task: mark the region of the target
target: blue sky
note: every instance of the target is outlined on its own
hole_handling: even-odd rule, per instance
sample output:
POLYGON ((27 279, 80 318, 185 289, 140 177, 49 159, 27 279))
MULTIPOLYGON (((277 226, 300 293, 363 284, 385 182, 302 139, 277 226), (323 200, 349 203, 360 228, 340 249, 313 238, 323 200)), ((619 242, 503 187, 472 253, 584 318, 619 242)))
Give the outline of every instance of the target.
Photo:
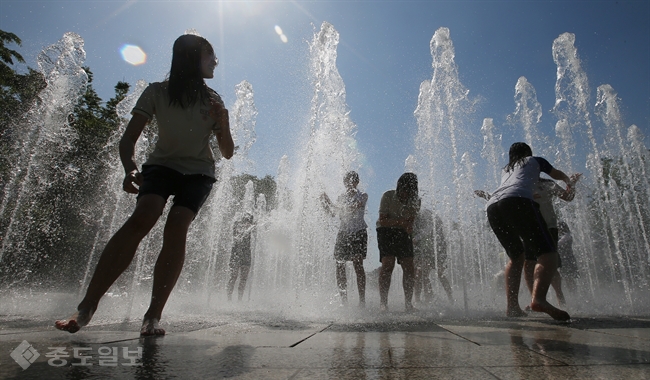
MULTIPOLYGON (((460 79, 473 99, 481 99, 466 128, 478 130, 484 118, 493 118, 495 125, 504 135, 503 147, 522 138, 505 125, 506 116, 514 111, 514 87, 519 76, 525 76, 535 88, 544 113, 539 127, 551 136, 555 121, 550 111, 555 101, 556 68, 552 55, 552 41, 564 32, 574 33, 579 56, 590 83, 593 106, 597 86, 608 83, 617 91, 621 101, 625 125, 637 124, 646 136, 646 146, 650 146, 650 1, 263 1, 57 1, 1 0, 0 5, 0 29, 14 33, 23 40, 22 47, 11 46, 24 56, 29 66, 36 67, 35 58, 44 47, 57 42, 65 32, 76 32, 85 40, 86 64, 94 73, 94 87, 105 101, 112 97, 114 85, 121 80, 134 84, 139 78, 149 82, 162 80, 169 69, 172 41, 192 27, 214 44, 220 63, 209 85, 218 91, 230 107, 235 101, 234 86, 245 79, 252 84, 259 113, 257 120, 257 141, 251 150, 256 175, 276 175, 280 157, 285 153, 292 159, 300 148, 295 137, 304 129, 308 119, 312 90, 309 79, 309 42, 324 20, 330 23, 340 32, 337 67, 346 85, 350 117, 357 126, 357 146, 367 159, 361 174, 362 183, 369 194, 369 222, 374 223, 381 194, 392 187, 404 169, 404 159, 414 151, 414 139, 417 128, 414 116, 420 83, 432 77, 429 43, 437 28, 448 27, 454 44, 460 79), (124 44, 138 44, 148 55, 147 63, 133 67, 122 60, 119 51, 124 44), (274 29, 277 24, 289 40, 283 43, 274 29)), ((476 159, 483 143, 479 137, 474 146, 476 159)))

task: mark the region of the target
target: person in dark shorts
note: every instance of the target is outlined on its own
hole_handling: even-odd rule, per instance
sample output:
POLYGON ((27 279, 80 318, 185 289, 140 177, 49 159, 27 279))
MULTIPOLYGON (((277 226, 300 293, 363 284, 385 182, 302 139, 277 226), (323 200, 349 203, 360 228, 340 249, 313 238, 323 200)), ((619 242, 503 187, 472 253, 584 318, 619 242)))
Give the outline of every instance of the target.
POLYGON ((239 218, 235 222, 233 228, 233 244, 229 263, 230 277, 228 282, 227 291, 228 301, 232 300, 232 296, 237 279, 239 276, 238 296, 238 300, 242 301, 251 264, 251 238, 255 225, 253 216, 250 212, 246 212, 239 218))
POLYGON ((442 219, 438 215, 434 215, 431 209, 428 208, 420 210, 415 220, 413 237, 415 273, 414 298, 415 302, 421 302, 421 294, 423 294, 425 303, 433 301, 433 290, 429 276, 432 270, 436 269, 439 280, 448 297, 449 301, 453 303, 452 291, 450 283, 446 276, 447 244, 444 232, 442 219))
POLYGON ((504 167, 500 186, 492 193, 487 205, 487 215, 490 226, 510 259, 506 267, 506 276, 507 316, 517 317, 526 315, 519 305, 518 298, 522 272, 525 260, 536 260, 531 306, 531 310, 547 313, 554 319, 565 321, 571 319, 568 313, 551 305, 546 298, 548 290, 557 267, 557 255, 555 246, 546 224, 539 210, 539 206, 532 198, 541 171, 547 173, 551 178, 564 181, 568 187, 572 187, 575 182, 564 173, 556 169, 546 160, 540 157, 533 157, 531 148, 526 143, 518 142, 510 147, 508 164, 504 167))
POLYGON ((359 182, 359 176, 354 170, 345 174, 343 181, 346 191, 337 198, 337 202, 333 203, 325 192, 321 196, 321 201, 325 209, 333 216, 339 214, 340 224, 335 244, 334 255, 336 263, 336 281, 343 304, 347 304, 347 289, 346 262, 351 260, 356 274, 360 308, 365 306, 365 296, 366 276, 363 264, 367 253, 367 226, 364 216, 368 195, 357 189, 359 182))
POLYGON ((119 145, 120 158, 126 173, 122 188, 128 193, 137 194, 137 201, 134 212, 105 246, 83 299, 74 314, 68 319, 54 322, 56 328, 73 333, 89 323, 103 295, 130 264, 142 239, 147 235, 162 214, 168 198, 173 195, 173 203, 165 224, 162 249, 156 261, 153 276, 153 287, 150 305, 144 316, 140 334, 144 336, 166 334, 159 324, 163 309, 183 267, 188 229, 210 192, 215 181, 215 161, 209 142, 212 135, 216 136, 219 150, 227 160, 234 154, 234 144, 230 132, 228 112, 220 96, 205 83, 205 78, 213 78, 218 61, 211 45, 205 38, 190 33, 177 38, 173 46, 172 62, 168 78, 162 82, 152 83, 144 90, 132 111, 133 115, 124 132, 119 145), (136 143, 146 125, 155 118, 157 122, 158 136, 154 149, 139 172, 134 157, 136 143))
MULTIPOLYGON (((540 178, 535 188, 533 195, 534 201, 538 204, 540 213, 546 224, 547 229, 554 243, 555 247, 558 247, 558 223, 556 214, 552 200, 556 197, 564 201, 569 202, 573 200, 575 196, 575 187, 569 187, 566 189, 561 188, 555 181, 544 178, 540 178)), ((557 270, 551 282, 551 285, 555 291, 560 306, 564 306, 566 302, 564 294, 562 290, 562 277, 559 270, 562 266, 562 257, 558 255, 557 270)), ((524 277, 528 288, 532 296, 534 284, 534 269, 536 265, 536 260, 529 260, 527 259, 524 264, 524 277)), ((487 200, 491 198, 490 194, 482 190, 476 190, 474 194, 487 200)), ((571 177, 572 181, 577 182, 582 174, 576 174, 571 177)), ((529 311, 531 307, 527 306, 525 310, 529 311)))
POLYGON ((415 273, 414 262, 414 251, 412 237, 414 221, 420 208, 420 200, 418 196, 418 183, 417 176, 413 173, 405 173, 398 179, 396 189, 387 191, 383 195, 380 202, 379 215, 376 226, 381 265, 379 276, 380 307, 383 312, 388 310, 387 301, 393 269, 396 261, 403 267, 403 283, 405 299, 405 308, 408 313, 414 311, 412 303, 415 273))
MULTIPOLYGON (((553 199, 557 198, 570 203, 575 197, 575 188, 570 186, 566 189, 561 188, 555 181, 544 178, 540 178, 533 195, 535 201, 539 206, 540 212, 547 226, 549 232, 557 250, 558 244, 558 226, 557 215, 553 203, 553 199)), ((560 306, 564 306, 566 302, 564 294, 562 290, 562 276, 559 270, 562 266, 562 257, 558 255, 557 270, 552 280, 551 285, 555 291, 560 306)), ((532 294, 535 262, 527 260, 524 265, 525 277, 529 289, 532 294)), ((570 178, 574 183, 579 180, 580 175, 576 174, 570 178)))

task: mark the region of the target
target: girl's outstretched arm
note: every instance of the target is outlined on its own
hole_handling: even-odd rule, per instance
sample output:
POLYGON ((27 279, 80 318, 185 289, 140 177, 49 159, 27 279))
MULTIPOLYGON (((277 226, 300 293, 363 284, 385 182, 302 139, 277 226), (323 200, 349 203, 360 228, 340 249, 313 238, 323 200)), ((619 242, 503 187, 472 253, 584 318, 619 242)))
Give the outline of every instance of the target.
POLYGON ((564 182, 568 185, 571 185, 571 181, 569 177, 563 172, 557 169, 553 168, 550 173, 548 173, 550 177, 556 180, 560 180, 564 182))
POLYGON ((120 157, 126 174, 123 183, 123 190, 129 193, 137 194, 139 189, 134 186, 134 182, 138 186, 142 185, 143 178, 137 167, 135 160, 135 145, 144 128, 149 120, 146 116, 138 113, 135 113, 128 124, 120 141, 119 148, 120 157))
POLYGON ((574 192, 572 188, 575 184, 580 179, 581 173, 572 174, 570 178, 560 170, 554 169, 548 174, 552 178, 557 180, 566 183, 566 191, 565 189, 566 196, 565 198, 561 198, 567 201, 571 201, 575 195, 575 190, 574 192))
POLYGON ((575 183, 579 180, 582 174, 583 173, 577 173, 570 176, 570 181, 567 185, 565 189, 558 194, 558 197, 563 200, 569 202, 573 200, 575 196, 575 186, 574 188, 575 183))

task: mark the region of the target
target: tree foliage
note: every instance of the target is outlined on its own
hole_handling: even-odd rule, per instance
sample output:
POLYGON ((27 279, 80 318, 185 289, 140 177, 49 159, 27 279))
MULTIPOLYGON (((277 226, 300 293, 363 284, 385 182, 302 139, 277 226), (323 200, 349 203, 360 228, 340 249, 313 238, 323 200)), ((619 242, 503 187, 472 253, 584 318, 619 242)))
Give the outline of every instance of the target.
POLYGON ((13 67, 15 63, 25 63, 24 59, 17 51, 10 49, 7 45, 12 44, 21 45, 21 41, 15 34, 0 30, 0 178, 6 178, 7 171, 11 163, 7 161, 11 155, 11 150, 15 137, 11 128, 32 105, 39 93, 45 86, 44 75, 29 67, 27 74, 20 74, 13 67))
POLYGON ((4 131, 13 118, 22 113, 29 107, 40 91, 44 88, 45 84, 43 75, 39 72, 30 68, 26 74, 20 74, 12 67, 15 63, 25 63, 24 59, 18 52, 5 46, 12 43, 21 46, 21 40, 14 34, 0 30, 0 125, 4 131))
POLYGON ((236 199, 240 200, 244 198, 245 191, 245 187, 248 181, 252 181, 254 188, 254 192, 256 196, 259 194, 264 194, 266 199, 267 207, 267 211, 276 207, 276 183, 273 177, 269 175, 267 175, 261 179, 250 174, 243 174, 233 178, 233 183, 234 195, 236 199))

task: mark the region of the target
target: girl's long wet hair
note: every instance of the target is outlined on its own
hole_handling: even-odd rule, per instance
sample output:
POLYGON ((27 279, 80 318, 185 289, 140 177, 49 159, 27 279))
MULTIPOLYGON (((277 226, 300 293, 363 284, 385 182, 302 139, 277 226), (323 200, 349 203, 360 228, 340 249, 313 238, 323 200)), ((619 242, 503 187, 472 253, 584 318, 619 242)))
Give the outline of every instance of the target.
POLYGON ((522 164, 527 157, 532 156, 532 150, 529 145, 523 142, 517 142, 512 144, 509 150, 509 162, 504 168, 505 172, 510 172, 514 170, 515 166, 522 164))
POLYGON ((198 101, 202 102, 210 98, 209 90, 202 76, 201 69, 201 58, 204 51, 211 54, 214 52, 212 45, 204 38, 196 35, 188 34, 178 37, 173 46, 173 52, 171 68, 168 77, 168 91, 170 99, 170 105, 177 105, 183 108, 194 105, 198 101))
POLYGON ((407 192, 410 196, 409 200, 414 200, 418 198, 418 180, 416 174, 408 172, 401 175, 397 182, 396 191, 397 195, 402 193, 407 192))

